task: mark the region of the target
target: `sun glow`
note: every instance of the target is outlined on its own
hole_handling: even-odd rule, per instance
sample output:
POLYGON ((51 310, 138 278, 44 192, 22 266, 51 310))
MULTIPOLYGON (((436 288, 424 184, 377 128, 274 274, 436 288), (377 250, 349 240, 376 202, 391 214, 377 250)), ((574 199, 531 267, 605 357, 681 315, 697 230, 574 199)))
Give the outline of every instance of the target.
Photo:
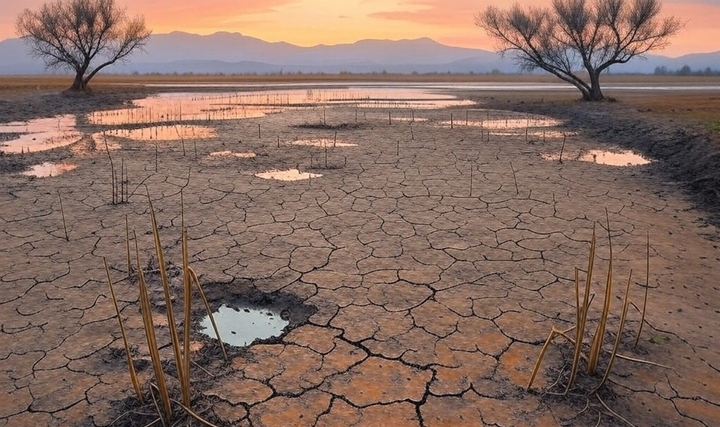
MULTIPOLYGON (((273 42, 285 42, 302 46, 348 43, 363 39, 407 39, 427 37, 448 45, 492 50, 493 44, 474 23, 474 15, 491 4, 501 7, 512 5, 515 1, 469 0, 456 0, 449 2, 442 0, 351 0, 339 2, 335 0, 215 0, 204 2, 200 8, 195 0, 117 0, 119 4, 126 6, 128 14, 144 14, 148 26, 157 34, 179 31, 201 34, 209 34, 221 31, 236 32, 273 42)), ((667 0, 663 4, 663 13, 674 15, 686 23, 685 28, 661 54, 676 56, 692 52, 708 52, 717 50, 720 31, 716 21, 720 13, 720 2, 667 0)), ((3 0, 3 13, 0 17, 0 40, 15 37, 14 19, 23 8, 37 8, 48 0, 3 0)))

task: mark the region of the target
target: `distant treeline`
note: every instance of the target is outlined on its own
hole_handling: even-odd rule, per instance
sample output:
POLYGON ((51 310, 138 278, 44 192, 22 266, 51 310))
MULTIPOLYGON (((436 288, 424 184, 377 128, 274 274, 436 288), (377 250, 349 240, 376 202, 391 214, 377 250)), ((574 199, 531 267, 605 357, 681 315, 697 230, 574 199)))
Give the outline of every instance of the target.
MULTIPOLYGON (((510 72, 494 69, 490 71, 481 72, 477 71, 457 72, 448 71, 444 72, 389 72, 384 70, 380 71, 359 72, 347 71, 334 72, 312 71, 289 71, 285 70, 269 71, 225 72, 193 71, 174 71, 160 72, 156 71, 144 72, 133 71, 129 75, 136 76, 209 76, 221 77, 244 76, 276 76, 280 77, 305 76, 342 76, 347 77, 370 76, 423 76, 427 77, 440 76, 545 76, 550 74, 539 71, 525 72, 527 71, 510 72)), ((632 72, 611 72, 610 68, 604 72, 609 75, 624 76, 647 76, 651 75, 662 76, 720 76, 720 71, 709 67, 699 70, 693 70, 690 66, 686 65, 674 71, 664 66, 655 67, 654 73, 632 72)), ((125 75, 125 73, 107 73, 111 75, 125 75)))
POLYGON ((654 75, 667 76, 675 75, 678 76, 720 76, 720 70, 716 70, 709 67, 699 70, 693 70, 689 65, 685 65, 679 69, 675 70, 671 70, 664 66, 660 66, 656 67, 654 71, 654 75))
MULTIPOLYGON (((375 76, 398 75, 429 76, 458 75, 476 75, 480 76, 499 75, 528 75, 543 74, 539 72, 504 72, 497 69, 492 69, 494 70, 483 72, 470 71, 466 72, 454 72, 450 71, 440 72, 390 72, 385 70, 377 71, 360 72, 346 71, 333 72, 313 71, 286 71, 282 70, 274 71, 224 72, 190 71, 174 71, 160 72, 156 71, 144 72, 133 71, 129 74, 135 76, 216 76, 220 77, 227 76, 323 76, 328 75, 332 76, 336 75, 343 76, 359 76, 368 75, 375 76)), ((112 75, 124 75, 124 73, 105 73, 112 75)))

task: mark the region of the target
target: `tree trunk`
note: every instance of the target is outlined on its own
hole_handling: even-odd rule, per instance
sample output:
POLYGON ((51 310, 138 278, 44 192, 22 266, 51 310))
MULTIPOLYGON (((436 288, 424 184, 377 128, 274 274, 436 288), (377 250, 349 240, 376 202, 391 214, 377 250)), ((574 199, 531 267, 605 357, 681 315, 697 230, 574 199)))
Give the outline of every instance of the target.
POLYGON ((81 72, 77 72, 72 85, 69 89, 71 91, 79 92, 83 92, 87 90, 87 85, 84 80, 83 77, 83 73, 81 72))
POLYGON ((590 74, 590 78, 591 88, 589 96, 586 100, 591 101, 600 101, 604 100, 604 96, 601 90, 600 84, 599 82, 600 72, 593 70, 590 74))

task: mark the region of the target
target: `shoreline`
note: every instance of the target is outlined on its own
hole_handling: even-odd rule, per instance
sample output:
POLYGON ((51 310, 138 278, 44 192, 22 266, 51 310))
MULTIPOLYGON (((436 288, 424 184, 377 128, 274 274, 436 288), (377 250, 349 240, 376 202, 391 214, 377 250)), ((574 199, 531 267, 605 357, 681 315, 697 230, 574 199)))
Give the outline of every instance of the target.
MULTIPOLYGON (((581 101, 574 90, 531 91, 475 90, 447 88, 440 91, 459 97, 473 100, 482 108, 546 115, 566 121, 566 127, 607 144, 637 151, 663 163, 655 166, 660 176, 678 182, 695 205, 707 215, 710 222, 716 225, 720 223, 720 134, 708 131, 704 123, 681 118, 668 120, 667 114, 653 114, 650 108, 643 110, 648 98, 666 97, 671 104, 673 95, 690 97, 712 97, 712 91, 706 94, 679 91, 675 94, 655 94, 644 91, 606 91, 609 97, 617 96, 619 102, 586 103, 581 101)), ((215 82, 258 83, 252 90, 273 89, 278 81, 289 82, 289 87, 281 86, 285 90, 313 87, 323 88, 323 83, 337 83, 326 76, 276 76, 268 82, 265 76, 156 76, 99 76, 97 88, 90 94, 74 94, 50 90, 67 81, 65 76, 25 76, 20 78, 19 86, 26 88, 14 97, 0 99, 0 121, 21 121, 64 114, 86 114, 96 111, 120 108, 135 100, 161 93, 184 92, 204 92, 248 90, 244 87, 209 87, 193 86, 198 80, 215 82), (173 82, 177 87, 148 86, 149 82, 173 82), (50 84, 44 89, 26 89, 33 86, 33 82, 50 84), (303 86, 294 87, 292 82, 302 82, 303 86), (136 79, 140 82, 126 85, 136 79)), ((67 160, 74 155, 68 146, 55 149, 19 155, 15 154, 0 155, 0 173, 18 173, 33 164, 49 161, 67 160)), ((393 81, 393 77, 417 83, 457 83, 432 76, 416 76, 394 75, 388 81, 387 76, 337 75, 335 79, 351 85, 363 81, 370 83, 384 81, 391 85, 402 84, 401 80, 393 81)), ((549 83, 557 79, 517 76, 456 76, 457 79, 478 82, 518 82, 549 83)), ((720 83, 720 78, 704 78, 660 76, 650 80, 658 84, 704 82, 720 83)), ((637 84, 639 76, 612 76, 611 82, 637 84)), ((0 77, 0 90, 9 90, 8 77, 0 77)))

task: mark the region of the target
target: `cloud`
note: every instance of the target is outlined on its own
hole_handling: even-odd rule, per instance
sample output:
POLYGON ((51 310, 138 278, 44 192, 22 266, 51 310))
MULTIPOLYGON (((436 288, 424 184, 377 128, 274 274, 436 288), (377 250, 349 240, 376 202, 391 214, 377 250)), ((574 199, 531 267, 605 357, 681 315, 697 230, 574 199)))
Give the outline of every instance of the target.
POLYGON ((226 14, 245 15, 257 14, 273 12, 276 7, 302 2, 300 0, 222 0, 206 1, 202 2, 202 6, 198 8, 198 3, 194 1, 162 0, 158 0, 148 4, 146 0, 125 0, 125 4, 130 9, 143 13, 161 11, 172 13, 178 10, 193 10, 193 16, 203 15, 202 16, 217 14, 221 16, 226 14))
POLYGON ((194 0, 158 0, 144 6, 140 3, 147 3, 147 0, 125 0, 125 4, 129 13, 141 13, 145 16, 148 26, 158 32, 163 32, 175 30, 183 30, 193 32, 208 33, 218 31, 235 31, 242 30, 250 25, 264 25, 260 22, 267 22, 269 16, 273 14, 278 8, 300 2, 302 0, 220 0, 206 1, 200 0, 203 4, 202 8, 198 8, 198 3, 194 0))
POLYGON ((470 26, 474 25, 474 16, 494 2, 487 0, 455 0, 451 2, 444 0, 401 0, 397 5, 403 9, 397 10, 375 12, 369 15, 372 18, 388 20, 404 21, 419 24, 442 26, 470 26))

